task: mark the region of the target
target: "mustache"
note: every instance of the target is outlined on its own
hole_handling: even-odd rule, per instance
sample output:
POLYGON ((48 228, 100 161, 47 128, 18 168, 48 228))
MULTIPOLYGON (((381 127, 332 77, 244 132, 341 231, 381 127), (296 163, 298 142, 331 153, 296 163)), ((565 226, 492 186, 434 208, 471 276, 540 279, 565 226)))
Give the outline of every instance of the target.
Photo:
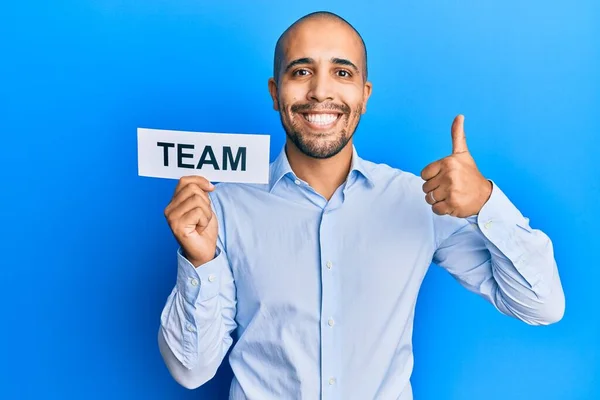
POLYGON ((298 113, 314 111, 336 111, 345 114, 349 114, 351 111, 350 107, 342 104, 328 103, 318 105, 316 104, 309 103, 305 104, 295 104, 290 107, 290 110, 293 112, 298 113))

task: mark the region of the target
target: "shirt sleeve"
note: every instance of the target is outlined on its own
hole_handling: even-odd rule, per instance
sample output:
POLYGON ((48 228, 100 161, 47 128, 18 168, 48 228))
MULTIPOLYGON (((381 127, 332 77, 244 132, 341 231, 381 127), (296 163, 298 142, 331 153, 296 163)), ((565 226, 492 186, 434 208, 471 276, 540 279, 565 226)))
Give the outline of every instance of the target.
POLYGON ((465 219, 434 215, 434 224, 436 232, 436 250, 433 257, 433 262, 444 268, 465 287, 469 290, 480 295, 490 302, 502 313, 519 319, 531 325, 545 325, 559 321, 564 314, 565 300, 554 255, 552 242, 546 234, 540 230, 531 228, 528 218, 524 217, 492 180, 493 187, 492 194, 478 215, 472 216, 465 219))
POLYGON ((236 293, 234 280, 231 268, 221 240, 219 238, 215 259, 196 268, 183 256, 182 249, 177 249, 177 277, 175 286, 168 297, 162 312, 158 337, 160 352, 171 374, 176 381, 187 388, 196 388, 213 378, 227 353, 233 341, 231 333, 237 326, 235 321, 236 305, 236 293))

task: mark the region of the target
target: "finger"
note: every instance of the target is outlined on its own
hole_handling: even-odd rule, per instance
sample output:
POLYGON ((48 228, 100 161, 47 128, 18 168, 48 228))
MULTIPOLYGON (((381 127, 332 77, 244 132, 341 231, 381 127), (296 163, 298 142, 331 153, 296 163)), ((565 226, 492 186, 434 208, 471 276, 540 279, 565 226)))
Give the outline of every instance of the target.
POLYGON ((186 213, 191 210, 195 208, 201 208, 206 211, 207 214, 211 214, 212 210, 211 206, 205 202, 201 195, 193 194, 183 201, 177 206, 172 208, 167 214, 167 219, 172 223, 176 222, 186 213))
POLYGON ((464 115, 459 115, 454 119, 451 130, 452 140, 452 153, 455 154, 461 153, 468 152, 468 150, 466 142, 466 138, 464 130, 464 115))
POLYGON ((182 215, 178 225, 182 228, 189 227, 195 227, 195 229, 200 228, 200 231, 204 230, 208 225, 212 217, 212 213, 207 213, 206 210, 200 207, 198 207, 188 211, 182 215))
POLYGON ((210 205, 210 199, 208 193, 201 188, 198 184, 194 183, 190 183, 178 192, 173 198, 171 202, 175 208, 177 206, 189 197, 195 194, 199 195, 206 203, 210 205))
POLYGON ((442 187, 439 187, 434 190, 430 191, 425 195, 425 199, 428 204, 432 205, 442 201, 446 200, 447 194, 447 190, 442 187))
POLYGON ((445 215, 449 214, 454 211, 453 210, 445 201, 441 201, 434 204, 432 207, 433 212, 439 215, 445 215))
POLYGON ((179 181, 175 189, 175 195, 187 185, 193 183, 197 184, 202 190, 207 191, 211 191, 214 189, 214 185, 212 183, 202 176, 183 176, 179 181))
POLYGON ((438 175, 441 169, 441 164, 439 160, 438 160, 426 166, 421 172, 421 178, 426 181, 427 181, 438 175))
POLYGON ((165 215, 168 216, 172 210, 178 207, 182 202, 186 200, 193 195, 197 195, 201 197, 206 203, 210 205, 210 200, 207 193, 202 190, 196 183, 192 183, 187 185, 176 194, 174 196, 170 203, 169 203, 165 209, 165 215))
POLYGON ((443 176, 442 174, 438 174, 438 175, 423 183, 422 187, 423 193, 427 193, 437 188, 441 185, 443 180, 443 176))

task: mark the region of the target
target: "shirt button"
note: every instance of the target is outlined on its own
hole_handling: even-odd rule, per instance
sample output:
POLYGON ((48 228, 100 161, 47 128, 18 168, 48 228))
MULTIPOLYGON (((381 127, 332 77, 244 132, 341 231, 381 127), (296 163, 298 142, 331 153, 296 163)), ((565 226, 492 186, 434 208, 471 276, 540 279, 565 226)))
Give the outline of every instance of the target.
POLYGON ((332 263, 331 261, 327 261, 326 266, 328 269, 331 269, 333 264, 332 263))
POLYGON ((187 330, 190 332, 194 332, 194 329, 192 325, 188 324, 187 326, 187 330))
POLYGON ((334 385, 335 383, 335 377, 334 379, 333 377, 329 379, 329 385, 334 385))
POLYGON ((216 276, 212 274, 208 276, 208 281, 211 282, 215 281, 216 277, 216 276))
POLYGON ((487 230, 488 229, 490 228, 492 224, 492 220, 490 220, 484 224, 484 226, 487 230))
POLYGON ((334 324, 334 320, 330 318, 328 321, 328 325, 332 327, 334 324))
POLYGON ((190 282, 192 286, 197 286, 198 284, 198 280, 194 278, 192 278, 190 282))
POLYGON ((300 185, 301 184, 300 180, 297 179, 294 181, 296 185, 300 185))

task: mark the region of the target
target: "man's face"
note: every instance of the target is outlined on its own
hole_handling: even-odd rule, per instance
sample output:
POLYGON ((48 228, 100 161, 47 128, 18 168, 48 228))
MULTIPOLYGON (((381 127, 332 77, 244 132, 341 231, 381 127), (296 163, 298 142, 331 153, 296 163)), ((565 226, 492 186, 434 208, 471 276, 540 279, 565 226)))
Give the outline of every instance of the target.
POLYGON ((283 126, 289 138, 302 153, 315 158, 328 158, 342 150, 351 139, 362 115, 366 110, 366 104, 371 92, 371 84, 364 79, 364 52, 360 39, 351 28, 339 22, 320 19, 304 21, 291 31, 284 45, 284 56, 281 65, 279 83, 272 79, 269 82, 269 89, 274 102, 274 109, 279 111, 283 126))

